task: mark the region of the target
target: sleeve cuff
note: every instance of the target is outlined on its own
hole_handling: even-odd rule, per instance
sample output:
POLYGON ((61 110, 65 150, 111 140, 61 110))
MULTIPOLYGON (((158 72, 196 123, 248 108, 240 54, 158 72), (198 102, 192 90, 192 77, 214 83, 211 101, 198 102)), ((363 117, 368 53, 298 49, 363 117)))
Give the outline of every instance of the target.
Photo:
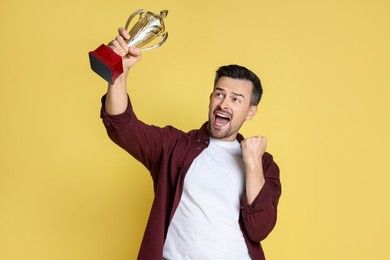
POLYGON ((101 99, 101 104, 102 104, 100 113, 100 117, 102 118, 105 125, 105 126, 109 127, 110 126, 115 122, 117 124, 121 122, 127 121, 133 116, 132 107, 129 97, 128 98, 128 105, 126 109, 123 113, 116 115, 109 115, 105 109, 106 94, 101 99))
POLYGON ((270 192, 268 191, 268 187, 267 182, 266 182, 255 199, 252 203, 253 204, 249 204, 247 200, 246 194, 245 193, 241 202, 241 209, 250 212, 257 212, 261 211, 265 209, 269 203, 271 199, 270 192))

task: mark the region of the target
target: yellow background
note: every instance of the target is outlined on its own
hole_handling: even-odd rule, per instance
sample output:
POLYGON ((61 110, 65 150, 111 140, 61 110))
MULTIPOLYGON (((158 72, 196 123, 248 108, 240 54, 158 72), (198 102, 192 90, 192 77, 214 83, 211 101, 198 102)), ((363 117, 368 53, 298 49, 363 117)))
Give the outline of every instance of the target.
POLYGON ((390 196, 389 122, 390 102, 390 2, 386 0, 270 1, 202 1, 153 1, 53 0, 21 1, 1 0, 0 5, 0 71, 1 75, 0 132, 0 259, 5 260, 65 260, 135 259, 145 226, 153 195, 151 181, 143 167, 109 140, 99 117, 100 98, 106 91, 106 83, 89 69, 88 52, 115 37, 117 27, 124 25, 129 14, 141 8, 157 12, 163 9, 170 10, 165 23, 170 36, 161 48, 143 53, 143 59, 132 71, 129 87, 136 112, 144 121, 162 126, 170 124, 185 130, 196 128, 207 119, 208 96, 211 91, 215 69, 221 65, 235 63, 246 66, 259 74, 265 87, 259 115, 241 130, 245 136, 264 134, 269 138, 268 150, 273 154, 281 169, 283 192, 280 202, 278 225, 263 244, 269 260, 389 259, 390 213, 388 200, 390 196))

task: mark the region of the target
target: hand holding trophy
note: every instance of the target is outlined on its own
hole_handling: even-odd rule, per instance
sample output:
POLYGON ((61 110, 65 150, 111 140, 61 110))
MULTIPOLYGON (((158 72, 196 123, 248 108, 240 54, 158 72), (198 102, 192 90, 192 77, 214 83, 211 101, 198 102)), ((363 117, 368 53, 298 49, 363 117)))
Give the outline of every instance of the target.
MULTIPOLYGON (((162 45, 166 41, 168 34, 165 30, 163 18, 167 17, 168 11, 164 10, 157 14, 142 9, 131 14, 127 21, 125 28, 127 30, 131 22, 135 16, 139 15, 139 19, 129 31, 130 37, 127 42, 127 47, 134 46, 143 50, 148 50, 156 48, 162 45), (145 46, 158 37, 162 38, 159 42, 151 46, 145 46)), ((91 69, 99 75, 109 83, 113 84, 116 78, 123 73, 122 58, 107 46, 103 44, 96 49, 96 50, 89 52, 89 56, 91 69)))

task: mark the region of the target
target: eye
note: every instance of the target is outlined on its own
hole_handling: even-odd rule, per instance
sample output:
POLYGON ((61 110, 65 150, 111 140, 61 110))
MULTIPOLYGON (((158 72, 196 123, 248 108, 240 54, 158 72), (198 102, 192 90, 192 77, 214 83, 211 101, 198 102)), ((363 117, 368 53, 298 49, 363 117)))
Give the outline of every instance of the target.
POLYGON ((216 92, 215 94, 215 98, 216 97, 218 98, 223 97, 223 94, 219 92, 216 92))
POLYGON ((234 103, 241 103, 241 99, 236 97, 233 97, 232 100, 234 103))

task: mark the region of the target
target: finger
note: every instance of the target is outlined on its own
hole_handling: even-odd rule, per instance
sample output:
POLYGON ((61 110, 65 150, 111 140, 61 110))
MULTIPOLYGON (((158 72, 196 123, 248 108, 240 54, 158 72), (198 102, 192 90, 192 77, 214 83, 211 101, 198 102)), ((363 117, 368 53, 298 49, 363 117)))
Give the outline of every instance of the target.
POLYGON ((121 56, 125 56, 128 52, 127 46, 126 48, 123 48, 123 47, 118 40, 115 40, 111 42, 111 44, 113 51, 117 53, 117 54, 121 56))
POLYGON ((121 56, 125 55, 123 53, 123 51, 120 46, 120 45, 117 40, 113 40, 110 45, 112 50, 119 55, 121 56))
POLYGON ((121 28, 118 29, 119 36, 120 34, 124 39, 129 40, 130 38, 130 36, 126 29, 125 29, 121 27, 121 28))
POLYGON ((132 47, 129 47, 129 53, 136 58, 141 58, 141 50, 138 48, 134 46, 130 46, 132 47))
POLYGON ((260 136, 254 136, 250 138, 249 139, 249 140, 251 143, 258 144, 262 142, 262 137, 260 136))
POLYGON ((117 40, 113 40, 109 42, 107 46, 113 51, 117 54, 120 55, 121 55, 121 53, 118 47, 117 48, 118 44, 116 41, 117 40))
POLYGON ((261 136, 260 143, 264 149, 265 152, 267 145, 267 138, 265 136, 261 136))
POLYGON ((106 45, 112 49, 114 48, 113 41, 115 40, 111 41, 106 45))
POLYGON ((117 35, 116 40, 119 44, 119 45, 123 50, 124 51, 127 53, 128 52, 128 48, 127 43, 123 37, 122 36, 118 36, 117 35))

